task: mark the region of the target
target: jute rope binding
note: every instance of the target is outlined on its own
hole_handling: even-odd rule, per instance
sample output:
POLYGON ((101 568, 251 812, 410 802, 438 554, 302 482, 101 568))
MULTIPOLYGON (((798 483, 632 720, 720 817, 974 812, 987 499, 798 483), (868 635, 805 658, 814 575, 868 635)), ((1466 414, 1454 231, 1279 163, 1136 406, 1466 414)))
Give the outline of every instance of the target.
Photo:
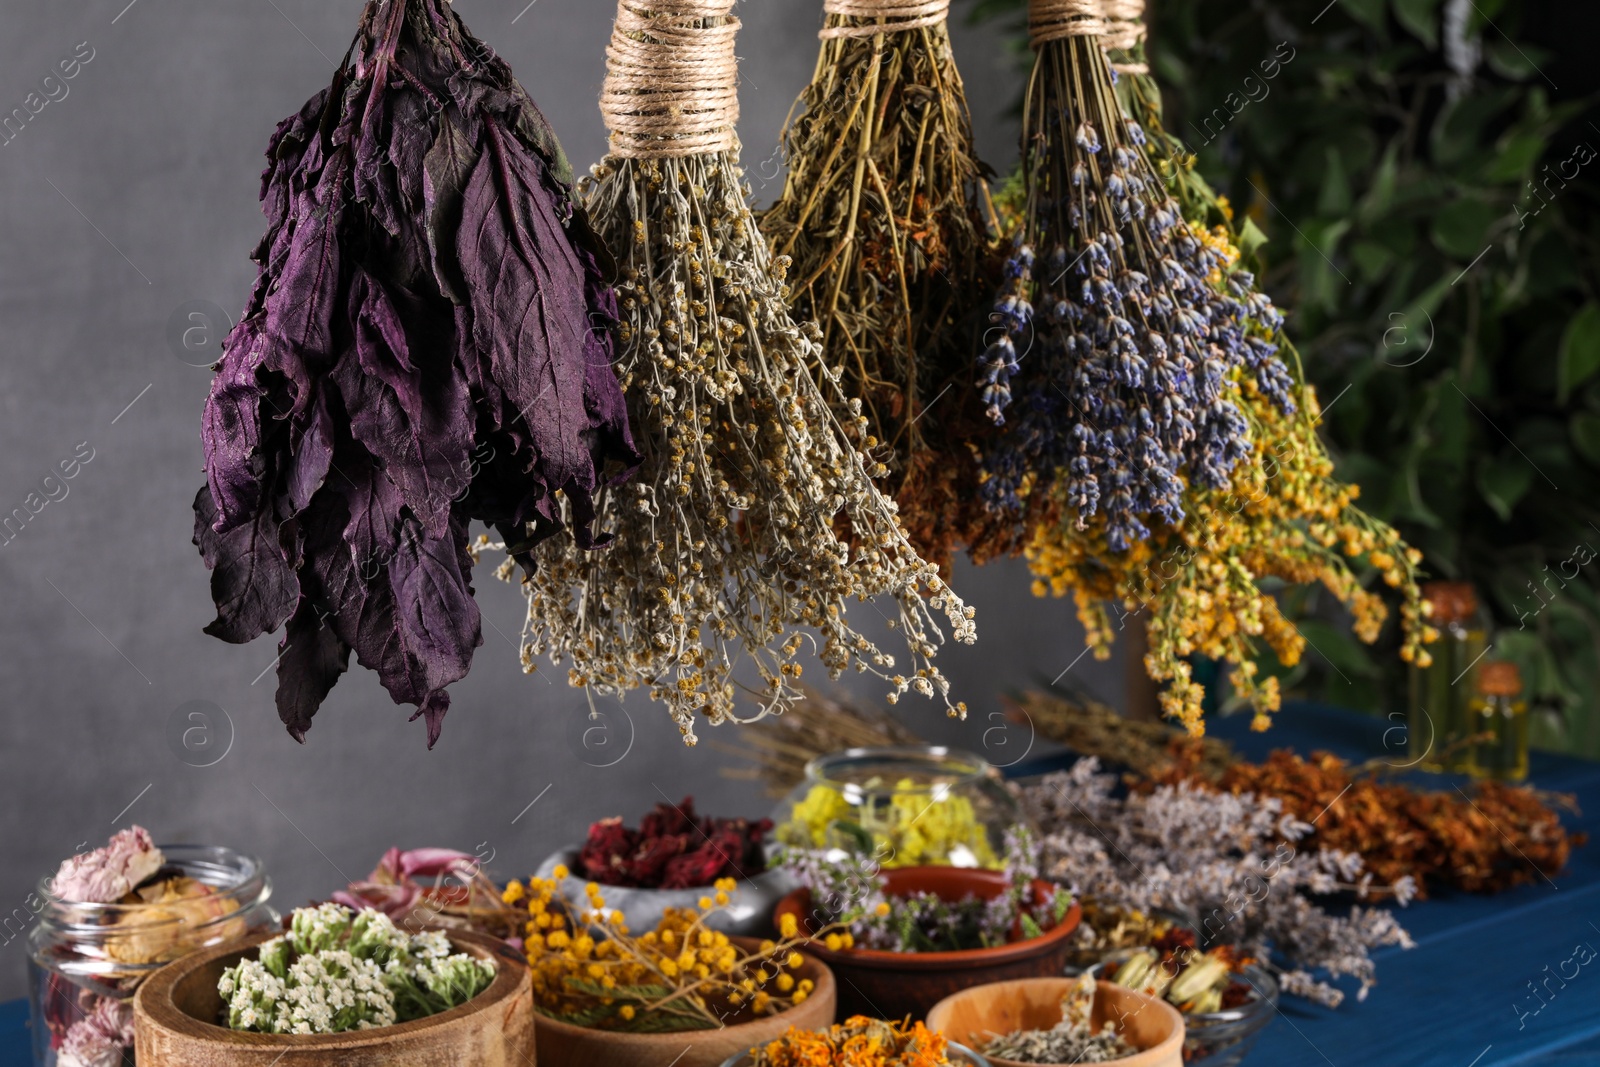
POLYGON ((817 35, 824 40, 842 37, 870 37, 881 33, 898 32, 939 24, 947 21, 950 0, 825 0, 824 10, 827 15, 863 19, 881 19, 886 21, 878 24, 848 24, 825 27, 817 35))
POLYGON ((610 136, 611 154, 634 158, 663 158, 715 153, 736 148, 738 116, 736 38, 741 23, 730 14, 735 0, 619 0, 600 103, 610 136))
MULTIPOLYGON (((1102 43, 1108 51, 1127 51, 1133 49, 1145 41, 1148 31, 1143 20, 1146 5, 1144 0, 1101 0, 1107 26, 1102 43)), ((1113 68, 1120 73, 1133 74, 1147 74, 1149 69, 1145 62, 1112 62, 1113 68)))
POLYGON ((1031 0, 1029 7, 1029 26, 1031 46, 1037 50, 1052 41, 1081 36, 1102 37, 1107 30, 1102 0, 1031 0))

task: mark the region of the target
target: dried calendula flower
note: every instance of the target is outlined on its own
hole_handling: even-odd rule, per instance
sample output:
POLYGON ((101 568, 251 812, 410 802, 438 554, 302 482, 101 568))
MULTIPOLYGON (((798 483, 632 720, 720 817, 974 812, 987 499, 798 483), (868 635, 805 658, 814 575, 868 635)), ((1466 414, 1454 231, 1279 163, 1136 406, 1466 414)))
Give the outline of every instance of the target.
POLYGON ((697 718, 713 724, 734 720, 737 689, 750 690, 762 716, 800 697, 801 652, 814 646, 829 672, 871 671, 891 683, 890 702, 909 690, 943 699, 953 715, 947 681, 930 663, 943 636, 936 617, 942 612, 960 642, 975 640, 971 613, 912 547, 873 477, 884 472, 862 417, 842 422, 838 412, 854 410, 824 359, 817 327, 791 318, 784 283, 787 259, 773 259, 750 214, 736 158, 732 0, 620 0, 604 102, 613 149, 580 188, 586 206, 617 258, 621 315, 618 370, 628 394, 636 440, 647 458, 634 485, 601 493, 596 528, 613 542, 604 553, 590 553, 566 538, 535 549, 523 657, 571 658, 570 683, 610 694, 643 687, 667 706, 687 742, 694 743, 697 718), (847 602, 890 597, 912 662, 903 669, 848 621, 847 602))

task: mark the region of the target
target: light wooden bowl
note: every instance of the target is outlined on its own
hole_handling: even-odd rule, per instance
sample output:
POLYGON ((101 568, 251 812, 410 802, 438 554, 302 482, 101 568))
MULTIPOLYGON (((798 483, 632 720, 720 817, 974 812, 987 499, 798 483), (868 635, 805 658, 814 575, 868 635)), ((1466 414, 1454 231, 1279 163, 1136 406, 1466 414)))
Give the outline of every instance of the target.
MULTIPOLYGON (((1035 978, 980 985, 945 998, 927 1013, 928 1028, 942 1032, 951 1040, 980 1050, 993 1036, 1018 1030, 1047 1029, 1061 1022, 1061 1000, 1076 982, 1067 978, 1035 978)), ((1110 1062, 1122 1067, 1183 1067, 1184 1022, 1180 1013, 1166 1001, 1099 980, 1090 1024, 1098 1031, 1109 1020, 1118 1023, 1129 1043, 1142 1050, 1135 1055, 1110 1062)), ((1028 1067, 1013 1061, 989 1056, 992 1067, 1028 1067)))
POLYGON ((494 1067, 531 1067, 535 1062, 531 977, 520 956, 500 941, 470 932, 448 931, 455 950, 495 962, 498 972, 490 987, 467 1004, 429 1018, 378 1029, 320 1036, 271 1035, 237 1032, 216 1024, 224 1005, 216 987, 223 972, 271 936, 265 935, 187 956, 152 974, 134 996, 137 1062, 162 1067, 494 1067))
MULTIPOLYGON (((822 1030, 833 1024, 837 1003, 837 991, 832 971, 813 955, 803 951, 804 962, 796 977, 812 979, 816 986, 804 1002, 781 1013, 720 1029, 658 1034, 629 1033, 583 1028, 535 1014, 539 1067, 718 1067, 730 1058, 777 1039, 791 1027, 822 1030)), ((754 948, 756 941, 734 937, 744 948, 754 948)))

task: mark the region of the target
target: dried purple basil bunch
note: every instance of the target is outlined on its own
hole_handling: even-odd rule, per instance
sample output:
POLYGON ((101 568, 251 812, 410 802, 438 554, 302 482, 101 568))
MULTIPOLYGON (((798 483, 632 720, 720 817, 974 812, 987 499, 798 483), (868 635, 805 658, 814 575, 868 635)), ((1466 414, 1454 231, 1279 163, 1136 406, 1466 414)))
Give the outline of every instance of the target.
POLYGON ((450 701, 445 687, 465 676, 482 635, 470 579, 468 524, 476 518, 497 527, 525 563, 531 544, 562 527, 561 493, 576 541, 591 546, 592 494, 637 464, 621 390, 611 367, 615 303, 600 266, 604 253, 571 198, 571 170, 544 119, 501 60, 470 34, 445 0, 372 0, 332 85, 281 124, 270 142, 261 196, 270 225, 254 256, 261 269, 244 316, 227 343, 203 418, 207 484, 197 496, 195 540, 209 568, 218 615, 206 632, 239 644, 288 624, 279 648, 277 708, 291 735, 301 740, 353 650, 399 703, 415 704, 434 744, 450 701))
POLYGON ((1249 428, 1235 401, 1235 371, 1246 368, 1285 411, 1293 410, 1291 379, 1270 342, 1246 334, 1253 322, 1273 333, 1282 318, 1244 275, 1230 275, 1227 253, 1190 228, 1140 149, 1145 133, 1120 111, 1106 59, 1094 36, 1069 36, 1042 41, 1027 96, 1023 172, 1026 198, 1020 228, 994 312, 991 342, 979 359, 980 383, 990 418, 1003 423, 1020 374, 1019 413, 985 458, 990 503, 1019 511, 1035 479, 1064 478, 1065 500, 1076 509, 1079 527, 1103 513, 1109 547, 1119 551, 1150 534, 1147 521, 1181 522, 1186 481, 1211 489, 1226 487, 1232 467, 1250 452, 1249 428))

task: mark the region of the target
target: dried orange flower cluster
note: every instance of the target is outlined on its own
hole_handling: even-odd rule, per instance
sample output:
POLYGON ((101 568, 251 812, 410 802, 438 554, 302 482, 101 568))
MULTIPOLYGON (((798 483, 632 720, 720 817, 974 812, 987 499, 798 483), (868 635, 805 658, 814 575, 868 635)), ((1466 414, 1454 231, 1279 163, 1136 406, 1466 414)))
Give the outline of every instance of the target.
POLYGON ((920 1021, 908 1026, 855 1015, 825 1031, 804 1031, 792 1028, 781 1038, 753 1051, 751 1067, 943 1067, 949 1063, 947 1041, 943 1034, 928 1030, 920 1021))
POLYGON ((506 904, 527 909, 525 950, 532 972, 535 1003, 540 1014, 586 1028, 643 1032, 672 1032, 713 1029, 782 1011, 807 999, 814 989, 814 980, 801 976, 806 961, 797 949, 805 938, 765 941, 753 948, 708 927, 705 921, 727 907, 735 881, 720 879, 694 910, 668 908, 655 929, 634 937, 618 911, 607 908, 600 885, 588 883, 586 907, 574 913, 561 896, 557 885, 570 872, 557 866, 551 880, 512 881, 503 894, 506 904))
POLYGON ((1248 793, 1281 800, 1284 814, 1312 825, 1311 847, 1358 854, 1377 882, 1392 885, 1409 876, 1420 899, 1430 887, 1492 892, 1558 875, 1567 862, 1572 846, 1586 839, 1563 828, 1558 813, 1533 789, 1492 782, 1478 783, 1471 797, 1457 792, 1425 791, 1374 777, 1326 752, 1314 752, 1309 759, 1279 750, 1261 764, 1234 762, 1215 780, 1198 773, 1196 752, 1187 741, 1174 743, 1175 765, 1152 780, 1157 783, 1196 781, 1237 795, 1248 793))

